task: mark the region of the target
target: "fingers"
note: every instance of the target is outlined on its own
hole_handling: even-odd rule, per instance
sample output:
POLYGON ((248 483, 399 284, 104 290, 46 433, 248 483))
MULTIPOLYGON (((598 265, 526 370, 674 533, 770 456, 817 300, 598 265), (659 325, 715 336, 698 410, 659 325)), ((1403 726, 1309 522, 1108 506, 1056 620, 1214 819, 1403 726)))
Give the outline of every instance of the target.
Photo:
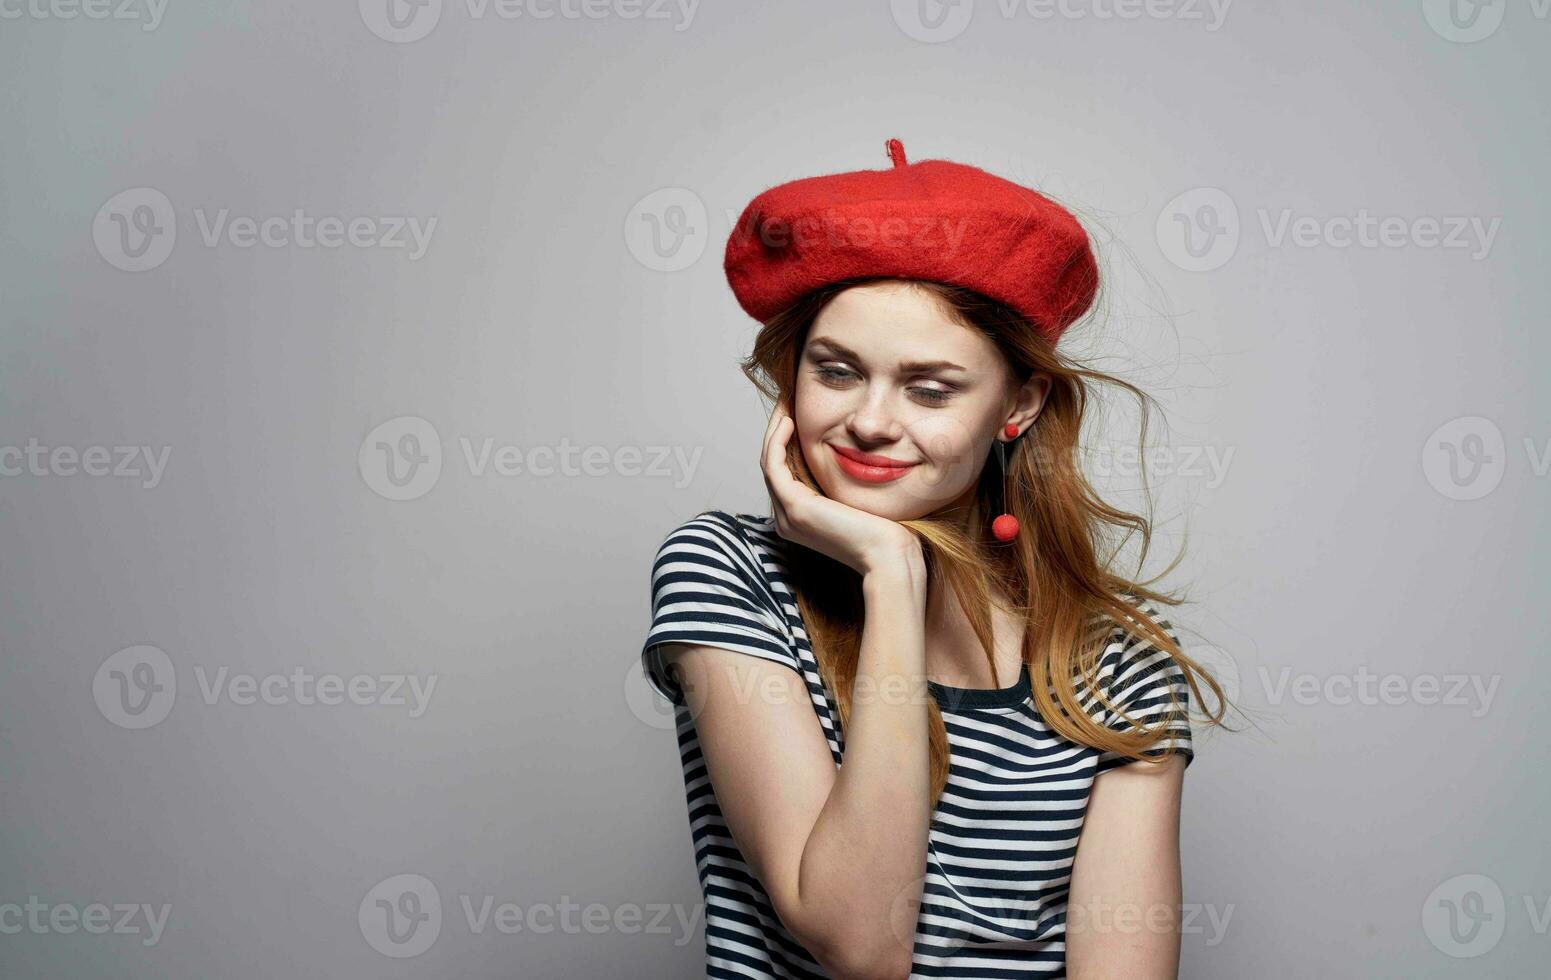
POLYGON ((791 433, 795 430, 795 423, 781 402, 774 408, 767 426, 761 462, 761 470, 765 480, 778 527, 786 526, 787 521, 787 504, 791 497, 796 481, 787 462, 788 447, 791 433))
POLYGON ((786 461, 789 436, 794 424, 790 417, 777 412, 766 440, 762 462, 762 468, 773 494, 784 495, 790 492, 790 482, 794 481, 790 468, 786 461))
POLYGON ((773 409, 767 422, 767 426, 763 437, 759 463, 761 472, 767 485, 767 489, 774 503, 777 495, 773 477, 773 468, 771 464, 772 446, 776 434, 782 423, 783 416, 779 403, 773 409))
POLYGON ((778 404, 773 410, 767 425, 762 452, 762 464, 766 469, 768 475, 780 475, 780 470, 770 464, 783 457, 790 426, 795 427, 790 415, 786 413, 783 406, 778 404))
POLYGON ((771 440, 781 421, 784 414, 779 403, 772 411, 767 423, 766 429, 763 436, 762 443, 761 458, 762 462, 768 455, 771 440))
POLYGON ((792 471, 789 461, 790 438, 795 428, 795 422, 787 417, 782 420, 772 439, 770 450, 771 477, 775 482, 777 488, 788 500, 801 486, 792 471))

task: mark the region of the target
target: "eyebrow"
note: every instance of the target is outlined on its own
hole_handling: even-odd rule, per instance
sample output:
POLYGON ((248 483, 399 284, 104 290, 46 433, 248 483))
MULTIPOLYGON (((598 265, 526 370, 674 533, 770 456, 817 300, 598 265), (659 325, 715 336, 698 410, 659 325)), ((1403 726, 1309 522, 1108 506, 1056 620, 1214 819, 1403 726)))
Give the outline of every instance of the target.
MULTIPOLYGON (((898 368, 903 372, 928 372, 944 370, 957 370, 963 372, 969 370, 958 364, 944 359, 933 361, 901 361, 898 368)), ((856 353, 843 345, 829 338, 816 338, 810 341, 810 347, 823 347, 840 357, 859 362, 863 360, 856 353)))

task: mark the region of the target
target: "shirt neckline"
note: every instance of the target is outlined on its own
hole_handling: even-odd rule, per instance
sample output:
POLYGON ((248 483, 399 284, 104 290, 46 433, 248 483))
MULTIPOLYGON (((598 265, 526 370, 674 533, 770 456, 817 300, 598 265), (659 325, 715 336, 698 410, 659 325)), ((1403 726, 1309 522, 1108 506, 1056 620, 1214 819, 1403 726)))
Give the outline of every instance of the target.
MULTIPOLYGON (((998 708, 1014 707, 1023 704, 1032 694, 1032 685, 1026 661, 1020 667, 1019 678, 1012 686, 998 689, 979 689, 950 686, 927 680, 930 692, 943 710, 998 708)), ((747 518, 768 530, 773 526, 775 516, 733 512, 731 516, 738 519, 747 518)))
POLYGON ((1019 678, 1012 686, 998 689, 981 689, 950 686, 927 680, 928 688, 942 709, 1009 707, 1021 704, 1031 695, 1031 681, 1026 662, 1020 666, 1019 678))

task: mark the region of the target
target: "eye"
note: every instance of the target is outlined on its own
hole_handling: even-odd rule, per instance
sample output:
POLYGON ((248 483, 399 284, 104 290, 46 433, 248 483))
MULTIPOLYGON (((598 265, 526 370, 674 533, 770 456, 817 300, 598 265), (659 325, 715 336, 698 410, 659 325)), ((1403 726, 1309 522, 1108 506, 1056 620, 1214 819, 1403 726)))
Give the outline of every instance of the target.
POLYGON ((925 397, 928 402, 935 404, 941 404, 946 402, 951 399, 952 395, 950 392, 939 389, 916 387, 908 389, 911 391, 925 397))
MULTIPOLYGON (((914 386, 906 389, 923 400, 923 403, 935 406, 944 404, 953 398, 954 389, 942 389, 914 386)), ((857 377, 854 372, 845 369, 824 365, 820 365, 813 371, 814 375, 826 383, 833 385, 840 385, 857 377)))

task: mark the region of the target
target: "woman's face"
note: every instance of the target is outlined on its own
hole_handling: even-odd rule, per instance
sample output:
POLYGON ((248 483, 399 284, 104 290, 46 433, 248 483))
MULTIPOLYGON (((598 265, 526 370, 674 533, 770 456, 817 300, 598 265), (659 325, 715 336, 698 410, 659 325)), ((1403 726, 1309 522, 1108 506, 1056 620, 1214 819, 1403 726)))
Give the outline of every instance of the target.
POLYGON ((793 410, 796 436, 811 472, 827 497, 893 520, 915 519, 967 500, 1003 426, 1010 421, 1023 433, 1036 417, 1050 386, 1048 377, 1039 374, 1017 387, 1000 348, 980 331, 959 323, 937 297, 898 280, 847 288, 827 304, 810 327, 800 359, 793 410))

